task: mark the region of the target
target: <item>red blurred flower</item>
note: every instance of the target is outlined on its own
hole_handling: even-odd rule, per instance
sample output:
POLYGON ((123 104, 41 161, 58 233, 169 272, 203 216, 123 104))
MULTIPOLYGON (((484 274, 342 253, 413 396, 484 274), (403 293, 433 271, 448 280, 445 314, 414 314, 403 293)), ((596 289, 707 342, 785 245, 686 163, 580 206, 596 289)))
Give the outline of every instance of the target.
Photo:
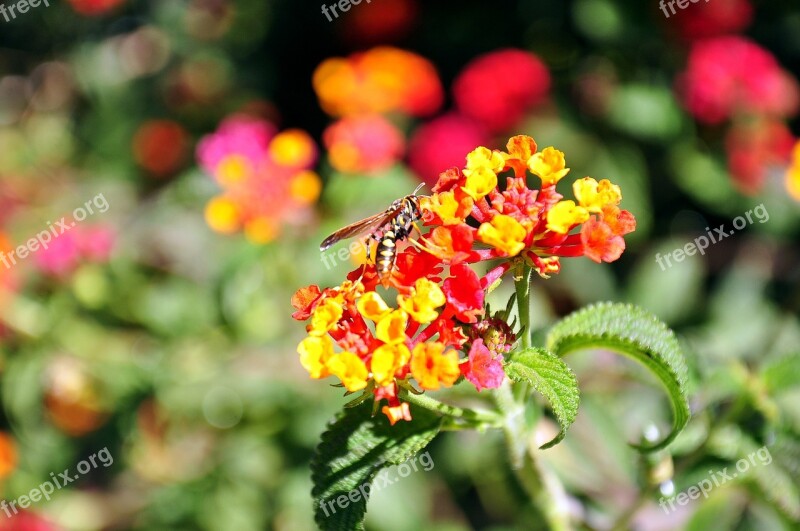
POLYGON ((165 177, 177 171, 185 163, 188 147, 188 134, 178 123, 170 120, 150 120, 141 125, 134 136, 133 143, 133 152, 136 162, 156 177, 165 177))
POLYGON ((405 147, 405 140, 402 134, 391 122, 379 115, 358 115, 343 118, 328 127, 323 134, 323 140, 328 152, 330 162, 333 167, 341 172, 354 173, 360 172, 367 173, 377 172, 387 169, 402 157, 405 147))
POLYGON ((699 121, 710 124, 717 124, 738 114, 753 114, 780 117, 790 117, 796 114, 800 97, 797 82, 783 70, 770 52, 744 37, 731 36, 699 41, 691 49, 686 70, 678 79, 678 89, 685 106, 699 121))
POLYGON ((371 44, 392 42, 407 35, 416 20, 419 10, 416 0, 381 0, 368 5, 364 2, 364 8, 354 9, 343 19, 344 37, 361 44, 371 44))
POLYGON ((10 516, 4 515, 0 518, 0 531, 57 531, 61 528, 56 526, 41 516, 31 511, 15 508, 15 512, 10 516))
POLYGON ((786 125, 776 120, 760 120, 744 124, 735 124, 727 133, 725 143, 727 153, 729 170, 738 189, 745 194, 754 194, 760 191, 767 177, 770 167, 785 167, 789 162, 793 147, 796 140, 786 125))
POLYGON ((737 33, 749 26, 753 19, 754 9, 749 0, 715 0, 711 2, 700 2, 692 5, 690 9, 676 9, 676 13, 668 18, 669 27, 676 28, 680 36, 686 40, 693 40, 737 33))
POLYGON ((430 186, 436 183, 439 174, 454 166, 460 166, 464 159, 464 153, 468 152, 476 146, 488 143, 489 136, 483 127, 473 120, 456 113, 450 113, 437 118, 424 124, 417 129, 409 142, 409 152, 408 161, 410 166, 420 179, 430 186))
POLYGON ((543 62, 535 55, 526 51, 514 49, 503 49, 480 56, 467 65, 454 81, 453 90, 456 105, 461 113, 476 120, 493 132, 500 132, 518 125, 527 112, 544 101, 549 92, 551 83, 549 71, 543 62))

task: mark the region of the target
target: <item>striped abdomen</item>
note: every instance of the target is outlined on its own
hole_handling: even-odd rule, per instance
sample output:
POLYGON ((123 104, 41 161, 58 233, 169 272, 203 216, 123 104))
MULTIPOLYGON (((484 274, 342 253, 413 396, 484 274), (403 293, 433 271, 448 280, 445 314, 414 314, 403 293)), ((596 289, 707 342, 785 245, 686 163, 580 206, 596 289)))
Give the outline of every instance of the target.
POLYGON ((392 273, 395 264, 397 253, 396 243, 402 240, 410 234, 414 222, 420 218, 419 204, 417 197, 411 196, 404 199, 403 209, 391 222, 382 235, 376 250, 376 268, 381 284, 385 287, 389 288, 392 273))

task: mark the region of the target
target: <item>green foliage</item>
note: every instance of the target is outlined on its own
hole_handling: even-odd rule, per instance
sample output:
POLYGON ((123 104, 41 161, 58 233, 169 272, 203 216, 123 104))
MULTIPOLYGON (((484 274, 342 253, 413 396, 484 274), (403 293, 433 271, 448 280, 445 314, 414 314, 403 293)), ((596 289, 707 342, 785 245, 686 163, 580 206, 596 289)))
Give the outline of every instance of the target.
POLYGON ((643 364, 659 379, 666 389, 673 409, 673 421, 671 433, 659 443, 639 446, 642 451, 651 451, 663 448, 671 442, 688 422, 690 415, 686 389, 687 369, 679 344, 673 332, 654 316, 643 309, 630 305, 604 303, 590 306, 572 314, 554 326, 547 335, 546 348, 560 357, 578 350, 590 348, 603 348, 625 355, 643 364))
POLYGON ((512 359, 505 365, 505 370, 508 377, 517 382, 527 382, 547 399, 560 425, 560 431, 557 437, 540 447, 542 449, 550 448, 561 441, 564 437, 568 428, 576 418, 580 399, 577 381, 573 372, 560 358, 541 348, 530 348, 514 354, 512 359))
POLYGON ((424 409, 414 409, 412 422, 400 422, 392 427, 384 415, 372 416, 372 404, 368 403, 361 406, 346 409, 337 416, 323 435, 312 462, 312 471, 314 508, 317 524, 324 530, 345 530, 362 529, 367 502, 359 488, 368 494, 367 486, 382 468, 403 463, 428 445, 439 432, 442 422, 442 418, 424 409), (346 496, 352 492, 360 492, 356 502, 348 501, 344 509, 335 503, 332 510, 321 505, 334 501, 340 496, 346 496))

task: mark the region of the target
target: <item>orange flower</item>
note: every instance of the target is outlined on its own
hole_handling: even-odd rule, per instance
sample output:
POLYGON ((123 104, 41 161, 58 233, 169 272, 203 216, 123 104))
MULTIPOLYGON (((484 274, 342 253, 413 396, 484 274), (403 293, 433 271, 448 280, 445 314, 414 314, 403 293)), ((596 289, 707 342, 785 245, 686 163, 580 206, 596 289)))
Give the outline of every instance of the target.
POLYGON ((414 348, 411 359, 411 373, 423 389, 436 390, 442 386, 449 387, 453 385, 460 375, 458 359, 458 354, 452 350, 445 352, 446 347, 442 342, 418 343, 414 348))

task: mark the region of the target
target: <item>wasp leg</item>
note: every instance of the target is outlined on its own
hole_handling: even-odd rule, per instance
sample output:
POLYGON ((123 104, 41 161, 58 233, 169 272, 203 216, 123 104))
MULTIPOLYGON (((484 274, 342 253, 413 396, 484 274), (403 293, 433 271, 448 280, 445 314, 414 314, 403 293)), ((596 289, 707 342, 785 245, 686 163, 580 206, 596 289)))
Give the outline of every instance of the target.
POLYGON ((438 256, 435 253, 424 244, 419 242, 419 241, 414 239, 408 238, 407 241, 412 245, 417 248, 434 256, 438 256))

